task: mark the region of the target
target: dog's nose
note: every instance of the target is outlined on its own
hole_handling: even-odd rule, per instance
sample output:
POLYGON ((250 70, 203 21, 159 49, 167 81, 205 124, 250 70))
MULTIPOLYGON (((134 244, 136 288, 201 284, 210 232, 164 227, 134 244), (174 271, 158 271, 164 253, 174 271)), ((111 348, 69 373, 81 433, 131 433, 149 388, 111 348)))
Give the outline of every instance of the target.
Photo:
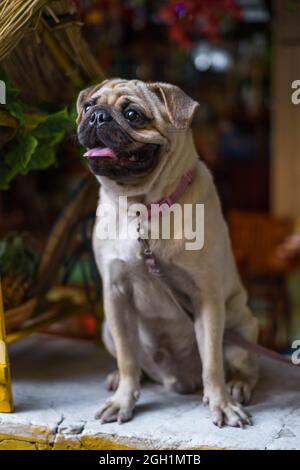
POLYGON ((89 121, 90 126, 95 126, 97 127, 101 125, 105 122, 108 122, 112 120, 112 117, 107 110, 103 109, 100 109, 96 111, 91 114, 89 121))

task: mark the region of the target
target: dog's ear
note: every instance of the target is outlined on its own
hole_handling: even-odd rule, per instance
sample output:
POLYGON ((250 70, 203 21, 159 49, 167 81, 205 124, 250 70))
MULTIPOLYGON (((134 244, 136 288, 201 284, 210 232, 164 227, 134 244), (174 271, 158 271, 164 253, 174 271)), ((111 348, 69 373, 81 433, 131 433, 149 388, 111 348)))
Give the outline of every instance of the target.
POLYGON ((188 128, 191 124, 194 114, 199 105, 199 103, 194 100, 190 97, 177 86, 166 83, 147 83, 149 89, 156 94, 163 103, 165 105, 167 113, 171 123, 178 129, 184 129, 188 128))
POLYGON ((90 86, 81 91, 78 96, 76 105, 77 111, 77 123, 80 121, 83 109, 83 104, 88 100, 89 96, 91 96, 99 89, 109 80, 107 79, 106 79, 99 84, 90 86))

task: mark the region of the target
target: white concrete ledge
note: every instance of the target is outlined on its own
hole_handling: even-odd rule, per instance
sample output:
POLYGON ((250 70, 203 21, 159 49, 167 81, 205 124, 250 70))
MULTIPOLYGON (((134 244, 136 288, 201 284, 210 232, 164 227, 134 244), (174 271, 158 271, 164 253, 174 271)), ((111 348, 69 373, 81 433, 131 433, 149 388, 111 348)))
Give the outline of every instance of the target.
POLYGON ((11 346, 10 351, 12 365, 15 414, 0 414, 0 449, 20 448, 37 449, 87 449, 135 448, 152 449, 173 448, 184 449, 201 448, 252 449, 300 449, 300 370, 269 361, 263 361, 261 367, 261 378, 249 410, 253 416, 253 426, 244 430, 232 428, 217 429, 211 422, 209 411, 201 403, 201 395, 180 396, 166 391, 159 385, 148 383, 144 384, 140 401, 133 421, 120 425, 114 423, 102 425, 94 419, 95 411, 109 395, 104 386, 106 373, 114 369, 114 363, 107 353, 90 342, 69 340, 43 335, 38 335, 11 346))

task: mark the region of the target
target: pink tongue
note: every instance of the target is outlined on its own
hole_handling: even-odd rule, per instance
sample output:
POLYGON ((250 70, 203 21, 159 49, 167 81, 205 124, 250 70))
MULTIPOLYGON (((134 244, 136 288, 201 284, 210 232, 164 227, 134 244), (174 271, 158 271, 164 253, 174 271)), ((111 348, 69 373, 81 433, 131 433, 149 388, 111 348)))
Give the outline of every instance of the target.
POLYGON ((116 156, 112 149, 108 148, 104 148, 96 147, 91 149, 90 149, 86 152, 84 154, 85 157, 103 157, 116 158, 116 156))

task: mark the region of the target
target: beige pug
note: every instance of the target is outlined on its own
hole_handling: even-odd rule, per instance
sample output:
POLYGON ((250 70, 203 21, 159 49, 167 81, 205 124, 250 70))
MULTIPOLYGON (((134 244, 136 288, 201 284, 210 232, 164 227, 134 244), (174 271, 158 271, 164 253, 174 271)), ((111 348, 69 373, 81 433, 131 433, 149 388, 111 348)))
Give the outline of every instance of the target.
MULTIPOLYGON (((93 242, 95 257, 103 282, 105 321, 103 327, 103 337, 107 348, 117 360, 118 370, 109 376, 109 386, 115 393, 104 405, 97 415, 103 422, 117 421, 122 422, 131 418, 139 396, 141 371, 154 380, 179 393, 192 393, 203 384, 203 402, 209 404, 213 421, 217 425, 243 426, 251 422, 242 405, 248 403, 257 378, 256 356, 224 341, 224 331, 231 331, 253 342, 257 341, 257 324, 247 305, 247 296, 238 275, 227 229, 211 174, 197 154, 190 125, 198 104, 177 87, 166 83, 147 83, 137 80, 111 79, 82 91, 78 98, 78 139, 87 150, 86 156, 89 167, 101 184, 99 204, 119 208, 119 196, 127 196, 129 208, 135 203, 152 204, 173 193, 188 170, 195 172, 192 181, 175 202, 182 204, 205 204, 205 241, 203 249, 186 250, 186 238, 177 239, 173 236, 169 239, 149 240, 149 246, 155 255, 162 277, 148 273, 139 242, 131 237, 100 240, 95 230, 93 242)), ((124 234, 125 221, 138 224, 138 215, 121 203, 118 228, 124 234)))

